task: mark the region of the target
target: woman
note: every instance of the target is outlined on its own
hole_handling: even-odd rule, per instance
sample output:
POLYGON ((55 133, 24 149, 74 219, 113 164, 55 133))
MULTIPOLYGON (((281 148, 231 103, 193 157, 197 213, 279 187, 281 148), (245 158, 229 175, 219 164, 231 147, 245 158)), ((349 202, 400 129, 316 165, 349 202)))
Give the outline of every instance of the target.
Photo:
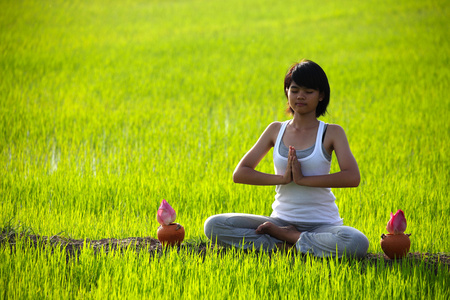
POLYGON ((310 60, 304 60, 293 65, 286 74, 284 84, 285 93, 288 101, 288 110, 294 118, 285 122, 274 122, 269 125, 256 143, 245 155, 237 166, 233 174, 233 182, 256 185, 276 185, 276 195, 272 207, 273 211, 270 217, 247 214, 228 213, 209 217, 205 223, 205 234, 212 240, 224 245, 231 245, 244 248, 252 248, 269 250, 294 246, 299 251, 321 257, 346 255, 360 257, 365 256, 369 243, 365 235, 353 227, 344 226, 339 214, 331 188, 355 187, 359 185, 360 177, 358 166, 349 146, 344 130, 338 125, 324 123, 317 118, 326 113, 330 97, 330 91, 327 76, 320 66, 310 60), (273 156, 275 168, 275 174, 262 173, 254 169, 272 147, 274 147, 273 156), (336 154, 340 171, 329 175, 333 150, 336 154))

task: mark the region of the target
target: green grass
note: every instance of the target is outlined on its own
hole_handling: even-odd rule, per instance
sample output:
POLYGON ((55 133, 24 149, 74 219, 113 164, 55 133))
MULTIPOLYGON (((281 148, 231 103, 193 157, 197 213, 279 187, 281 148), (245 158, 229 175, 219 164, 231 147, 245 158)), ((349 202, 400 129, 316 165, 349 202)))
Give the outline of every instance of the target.
POLYGON ((31 249, 28 245, 19 243, 16 254, 10 254, 9 249, 2 249, 0 254, 5 272, 2 290, 7 292, 3 296, 22 298, 73 298, 137 298, 153 296, 163 299, 231 298, 235 299, 278 298, 295 299, 299 298, 312 299, 327 298, 354 299, 382 297, 400 299, 445 299, 448 294, 447 286, 449 282, 448 269, 440 265, 436 270, 428 268, 427 263, 411 264, 404 260, 391 266, 378 262, 368 264, 361 261, 349 260, 337 261, 333 259, 327 260, 316 259, 311 256, 296 259, 285 255, 271 255, 256 252, 245 254, 241 251, 230 251, 221 255, 214 251, 210 252, 203 256, 187 251, 178 252, 170 250, 155 256, 145 252, 136 253, 132 249, 121 254, 113 252, 107 255, 102 252, 96 255, 87 247, 78 258, 67 261, 63 251, 57 250, 51 254, 49 248, 39 250, 31 249))
MULTIPOLYGON (((23 224, 41 235, 52 235, 61 232, 68 237, 97 239, 109 237, 156 236, 156 211, 163 197, 176 209, 178 222, 185 226, 187 240, 205 240, 202 223, 210 215, 229 211, 270 215, 275 188, 232 184, 231 174, 237 163, 271 121, 288 119, 284 112, 283 76, 290 64, 302 58, 312 59, 321 65, 329 77, 331 88, 330 113, 321 120, 344 126, 363 178, 358 189, 334 189, 343 222, 359 229, 370 239, 370 252, 380 252, 379 240, 392 211, 401 209, 405 212, 412 241, 411 252, 450 252, 448 188, 450 163, 445 152, 449 147, 449 109, 448 90, 450 79, 448 19, 450 15, 448 1, 326 1, 319 5, 314 1, 112 1, 92 1, 0 1, 0 224, 23 224)), ((2 245, 0 265, 2 297, 43 296, 56 297, 64 287, 66 297, 95 297, 102 294, 119 295, 182 295, 186 297, 268 296, 305 295, 311 298, 321 295, 352 298, 370 297, 448 297, 448 273, 431 274, 422 266, 383 268, 369 267, 363 272, 358 263, 339 263, 322 269, 323 261, 291 262, 289 258, 231 254, 220 258, 210 255, 203 261, 193 253, 170 254, 156 259, 140 254, 95 257, 86 250, 80 262, 70 261, 67 266, 62 255, 51 255, 23 247, 14 254, 2 245), (161 290, 161 277, 167 278, 168 287, 161 290)), ((270 155, 260 163, 259 170, 273 172, 270 155)), ((338 167, 334 158, 333 171, 338 167)))

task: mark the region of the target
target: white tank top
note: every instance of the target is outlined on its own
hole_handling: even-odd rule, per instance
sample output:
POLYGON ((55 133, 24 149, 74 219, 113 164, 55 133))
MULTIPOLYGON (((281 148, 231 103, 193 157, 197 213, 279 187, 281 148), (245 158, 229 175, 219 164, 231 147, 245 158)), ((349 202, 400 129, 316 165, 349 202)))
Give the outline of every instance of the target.
MULTIPOLYGON (((300 186, 292 182, 286 185, 277 185, 275 200, 272 205, 273 213, 270 215, 291 222, 314 223, 324 223, 342 225, 343 223, 339 215, 339 211, 335 202, 336 199, 330 188, 324 188, 300 186)), ((313 153, 306 157, 298 159, 302 167, 302 172, 304 176, 312 176, 329 174, 331 166, 331 162, 326 159, 322 151, 322 139, 324 127, 324 123, 320 121, 313 153)), ((274 148, 273 155, 275 171, 276 175, 284 175, 287 164, 287 158, 280 155, 279 150, 279 146, 287 126, 290 120, 282 123, 274 148)))

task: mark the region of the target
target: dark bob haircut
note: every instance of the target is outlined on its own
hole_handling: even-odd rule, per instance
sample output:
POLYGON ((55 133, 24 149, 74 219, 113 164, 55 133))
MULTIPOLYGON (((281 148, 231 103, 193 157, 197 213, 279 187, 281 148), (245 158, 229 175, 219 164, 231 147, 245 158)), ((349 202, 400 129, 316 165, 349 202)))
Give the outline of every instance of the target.
MULTIPOLYGON (((323 94, 323 99, 319 103, 316 109, 316 117, 322 116, 326 114, 330 98, 330 89, 327 77, 325 73, 321 67, 317 64, 309 60, 303 60, 299 62, 292 65, 286 74, 284 81, 284 91, 287 98, 288 96, 288 90, 292 83, 294 82, 301 87, 317 90, 323 94)), ((289 106, 286 112, 292 114, 295 112, 289 106)))

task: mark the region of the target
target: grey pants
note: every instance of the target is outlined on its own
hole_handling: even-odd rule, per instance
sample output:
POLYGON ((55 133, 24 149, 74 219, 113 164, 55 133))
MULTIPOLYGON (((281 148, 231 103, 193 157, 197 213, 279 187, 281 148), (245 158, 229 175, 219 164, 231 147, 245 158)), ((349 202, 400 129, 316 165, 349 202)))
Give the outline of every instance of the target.
POLYGON ((365 256, 369 246, 369 242, 366 236, 358 230, 349 226, 310 223, 290 223, 277 218, 249 214, 230 213, 211 216, 204 222, 204 230, 207 237, 213 241, 221 245, 239 247, 245 249, 250 248, 261 249, 269 251, 276 248, 276 244, 283 242, 267 234, 259 234, 255 232, 256 228, 265 222, 269 221, 279 226, 284 226, 293 225, 298 231, 302 232, 295 246, 297 250, 303 253, 310 253, 315 256, 320 257, 332 257, 336 256, 341 257, 345 254, 348 257, 356 257, 360 258, 365 256))

